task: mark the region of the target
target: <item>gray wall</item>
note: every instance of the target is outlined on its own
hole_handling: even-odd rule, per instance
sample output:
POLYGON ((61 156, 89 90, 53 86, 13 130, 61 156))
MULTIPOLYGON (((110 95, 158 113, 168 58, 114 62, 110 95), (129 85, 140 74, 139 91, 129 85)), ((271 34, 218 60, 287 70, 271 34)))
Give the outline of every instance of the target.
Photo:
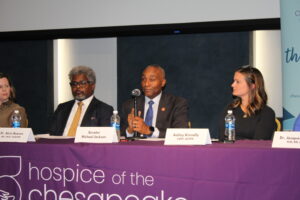
POLYGON ((38 30, 76 28, 99 27, 121 26, 132 25, 166 24, 200 22, 227 21, 236 20, 255 19, 280 18, 280 0, 228 0, 224 1, 220 0, 190 0, 186 1, 180 0, 154 0, 150 1, 132 0, 128 1, 118 0, 90 0, 86 1, 78 0, 60 0, 42 1, 34 0, 18 1, 2 0, 0 3, 0 32, 5 31, 38 30))
POLYGON ((68 74, 72 67, 80 65, 92 67, 96 74, 97 80, 95 92, 95 96, 105 102, 111 105, 115 108, 117 108, 117 42, 116 38, 99 38, 95 39, 77 39, 55 40, 54 43, 54 72, 53 76, 54 80, 54 110, 58 104, 69 100, 73 99, 70 88, 68 74))

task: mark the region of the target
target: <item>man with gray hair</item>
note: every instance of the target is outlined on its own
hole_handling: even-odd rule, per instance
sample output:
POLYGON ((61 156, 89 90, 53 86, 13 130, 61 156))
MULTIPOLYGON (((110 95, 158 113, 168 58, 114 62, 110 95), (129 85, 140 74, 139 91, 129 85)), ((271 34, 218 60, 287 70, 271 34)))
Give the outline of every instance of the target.
POLYGON ((70 84, 74 100, 69 101, 58 105, 58 106, 54 113, 50 126, 49 131, 51 135, 71 136, 75 136, 77 127, 80 126, 86 127, 103 126, 110 126, 110 118, 113 111, 113 107, 99 100, 94 97, 94 92, 96 81, 96 77, 94 72, 91 68, 84 66, 77 66, 72 69, 69 74, 70 84))

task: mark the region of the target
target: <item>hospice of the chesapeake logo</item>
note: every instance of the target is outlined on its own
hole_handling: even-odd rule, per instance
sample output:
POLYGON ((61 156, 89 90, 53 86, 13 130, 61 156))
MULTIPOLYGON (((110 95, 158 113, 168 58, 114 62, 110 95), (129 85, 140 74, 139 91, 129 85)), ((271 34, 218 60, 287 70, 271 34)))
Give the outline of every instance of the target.
MULTIPOLYGON (((33 200, 37 199, 46 200, 114 200, 186 200, 188 198, 171 196, 168 192, 162 189, 152 194, 148 194, 144 196, 133 194, 119 194, 116 192, 112 193, 106 192, 101 192, 101 185, 109 184, 114 186, 125 185, 131 187, 136 187, 142 190, 155 185, 155 178, 150 175, 143 175, 138 172, 123 171, 120 173, 116 173, 109 175, 103 169, 85 168, 77 164, 71 167, 60 167, 38 166, 31 162, 26 163, 22 163, 27 165, 27 175, 22 172, 22 176, 26 177, 27 181, 31 188, 23 195, 24 199, 33 200), (95 183, 98 187, 95 191, 91 191, 91 186, 95 187, 95 183), (88 192, 82 188, 89 188, 88 192)), ((5 194, 9 196, 14 194, 5 194)))
POLYGON ((19 183, 16 178, 20 175, 22 168, 21 161, 21 157, 19 156, 0 156, 0 199, 3 200, 21 200, 22 198, 22 192, 21 187, 19 183), (5 170, 6 166, 9 170, 7 171, 5 170), (11 166, 12 165, 14 166, 13 170, 11 166))

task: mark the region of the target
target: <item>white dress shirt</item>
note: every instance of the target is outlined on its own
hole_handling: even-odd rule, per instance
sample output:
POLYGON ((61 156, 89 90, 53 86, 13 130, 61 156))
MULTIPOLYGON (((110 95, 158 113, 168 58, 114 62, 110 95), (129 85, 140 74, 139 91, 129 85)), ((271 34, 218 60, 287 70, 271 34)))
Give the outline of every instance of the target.
MULTIPOLYGON (((75 102, 73 106, 69 115, 69 117, 63 133, 63 136, 67 136, 68 134, 69 129, 72 123, 73 119, 78 107, 78 102, 80 101, 76 100, 75 101, 75 102)), ((79 127, 80 125, 87 109, 94 96, 95 95, 91 95, 91 96, 81 102, 83 103, 82 108, 80 119, 78 125, 79 127)))
MULTIPOLYGON (((158 111, 159 104, 162 93, 161 93, 155 97, 156 98, 150 99, 151 98, 145 96, 144 113, 143 119, 145 120, 147 111, 148 111, 149 105, 149 101, 151 100, 155 103, 152 106, 153 111, 153 115, 152 126, 154 127, 154 131, 151 137, 154 138, 158 138, 159 136, 159 131, 157 127, 156 129, 156 122, 158 111)), ((134 133, 131 134, 127 132, 127 128, 126 130, 126 133, 127 137, 133 137, 134 133)))

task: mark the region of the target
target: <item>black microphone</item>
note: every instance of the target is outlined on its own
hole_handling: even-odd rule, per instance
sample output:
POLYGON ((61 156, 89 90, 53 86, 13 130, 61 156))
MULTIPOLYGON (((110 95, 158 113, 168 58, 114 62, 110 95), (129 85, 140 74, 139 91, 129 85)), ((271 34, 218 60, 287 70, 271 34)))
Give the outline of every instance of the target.
POLYGON ((134 99, 134 116, 137 116, 138 114, 137 108, 136 97, 140 96, 141 95, 141 91, 139 89, 135 89, 133 90, 132 90, 131 94, 134 99))
MULTIPOLYGON (((141 91, 139 89, 136 89, 132 90, 131 94, 134 99, 134 116, 137 116, 138 114, 137 105, 136 98, 141 95, 141 91)), ((137 133, 138 132, 134 131, 134 137, 137 137, 137 133)))
POLYGON ((136 89, 132 90, 131 94, 133 97, 137 97, 141 95, 141 91, 139 89, 136 89))

